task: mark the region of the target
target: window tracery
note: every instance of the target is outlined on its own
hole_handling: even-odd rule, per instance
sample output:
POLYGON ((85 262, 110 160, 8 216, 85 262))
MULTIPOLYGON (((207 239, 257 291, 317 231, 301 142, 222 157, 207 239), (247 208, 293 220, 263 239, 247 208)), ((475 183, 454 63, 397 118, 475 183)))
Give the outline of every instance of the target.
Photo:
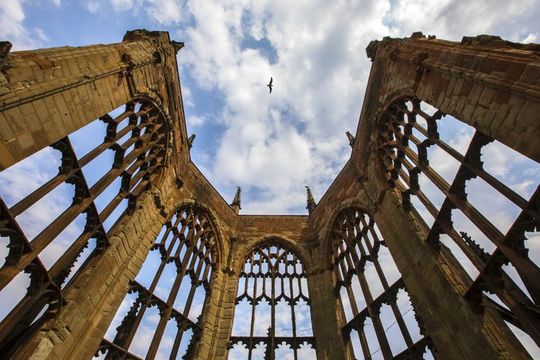
POLYGON ((339 213, 332 227, 331 238, 332 255, 335 280, 335 294, 342 302, 346 323, 342 330, 346 342, 352 349, 357 358, 371 359, 382 358, 386 359, 399 358, 404 356, 419 359, 431 357, 430 342, 429 338, 422 335, 423 331, 415 313, 398 270, 373 219, 357 208, 346 208, 339 213))
POLYGON ((216 235, 213 223, 205 209, 194 206, 185 206, 176 211, 170 220, 166 222, 156 240, 150 253, 139 272, 108 330, 96 356, 107 359, 130 358, 173 358, 182 357, 187 360, 193 357, 193 350, 201 332, 200 318, 211 290, 211 281, 216 261, 216 235))
POLYGON ((64 303, 64 292, 72 280, 93 257, 97 256, 109 244, 108 235, 121 219, 133 212, 138 198, 152 186, 164 162, 167 143, 167 124, 163 114, 156 105, 145 99, 134 100, 90 123, 86 126, 0 173, 0 183, 4 189, 0 203, 0 235, 2 242, 0 265, 0 295, 3 306, 0 327, 0 353, 6 354, 16 348, 29 334, 55 315, 64 303), (93 132, 92 138, 104 140, 88 147, 92 140, 85 136, 79 141, 73 140, 89 129, 93 132), (14 302, 12 298, 17 291, 25 288, 25 283, 29 284, 27 291, 20 293, 14 302), (50 167, 58 162, 58 172, 50 167))
POLYGON ((499 143, 485 134, 447 115, 416 98, 405 98, 392 103, 382 117, 379 132, 379 150, 388 183, 400 193, 403 207, 415 214, 416 219, 427 229, 426 241, 442 254, 450 252, 467 273, 461 281, 461 290, 476 311, 481 312, 485 305, 495 309, 506 322, 524 331, 540 346, 540 316, 538 311, 540 296, 540 274, 538 253, 533 243, 538 241, 537 231, 540 227, 540 189, 537 182, 540 169, 537 163, 499 143), (446 140, 442 128, 456 124, 467 133, 467 141, 461 144, 451 139, 446 140), (507 172, 511 166, 514 173, 507 172))
POLYGON ((267 243, 258 246, 248 255, 239 277, 238 289, 236 301, 233 335, 230 340, 229 359, 279 359, 283 358, 304 359, 315 359, 315 343, 311 328, 310 303, 305 270, 302 262, 295 253, 286 247, 277 243, 267 243), (241 344, 246 347, 247 351, 241 350, 241 344))

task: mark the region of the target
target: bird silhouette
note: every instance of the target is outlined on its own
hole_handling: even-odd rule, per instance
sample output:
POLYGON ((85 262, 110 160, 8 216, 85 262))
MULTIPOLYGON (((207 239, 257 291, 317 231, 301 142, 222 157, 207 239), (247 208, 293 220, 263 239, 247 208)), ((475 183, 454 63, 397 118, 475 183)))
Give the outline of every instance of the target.
POLYGON ((267 85, 269 88, 269 93, 273 92, 272 91, 273 78, 271 76, 270 81, 267 85))

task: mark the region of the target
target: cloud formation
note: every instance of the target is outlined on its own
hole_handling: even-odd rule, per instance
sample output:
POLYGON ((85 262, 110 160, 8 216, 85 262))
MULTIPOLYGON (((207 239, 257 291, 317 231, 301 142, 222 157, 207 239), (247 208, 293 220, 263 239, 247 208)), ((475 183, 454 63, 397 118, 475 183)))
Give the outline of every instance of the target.
MULTIPOLYGON (((404 1, 310 2, 261 1, 257 2, 188 1, 185 6, 189 14, 178 30, 178 36, 187 43, 178 59, 193 78, 196 86, 208 91, 216 89, 225 102, 218 118, 208 117, 226 128, 216 141, 215 149, 193 149, 205 153, 208 163, 202 164, 206 174, 218 189, 233 189, 236 184, 246 189, 242 213, 287 213, 303 211, 305 199, 303 185, 312 185, 316 198, 321 196, 344 164, 350 152, 344 133, 347 129, 354 132, 358 120, 370 65, 365 55, 365 48, 370 41, 387 35, 403 37, 419 30, 457 41, 464 35, 495 33, 516 41, 535 38, 539 27, 529 22, 516 26, 515 18, 529 19, 533 0, 510 5, 503 11, 495 11, 493 2, 479 1, 472 4, 462 1, 404 1), (274 79, 274 90, 270 96, 265 85, 271 75, 274 79)), ((198 127, 205 110, 193 107, 194 117, 188 117, 188 125, 198 127)), ((212 121, 206 121, 205 126, 212 126, 212 121)))

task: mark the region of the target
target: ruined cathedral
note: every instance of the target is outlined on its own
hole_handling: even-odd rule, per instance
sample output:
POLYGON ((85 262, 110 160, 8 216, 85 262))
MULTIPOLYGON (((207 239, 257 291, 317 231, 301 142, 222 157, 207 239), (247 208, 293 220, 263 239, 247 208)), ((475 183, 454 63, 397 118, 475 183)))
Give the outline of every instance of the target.
MULTIPOLYGON (((349 136, 351 156, 324 195, 316 202, 308 188, 307 215, 242 215, 240 190, 231 202, 224 200, 189 157, 193 139, 187 134, 177 60, 182 43, 171 41, 167 32, 129 31, 121 43, 12 52, 8 42, 0 42, 0 175, 9 173, 19 164, 33 158, 52 175, 44 179, 19 179, 20 197, 4 187, 0 201, 1 290, 0 355, 2 359, 499 359, 532 359, 540 344, 540 283, 539 256, 540 196, 538 171, 527 183, 531 192, 506 181, 488 158, 489 149, 502 146, 513 154, 516 163, 537 166, 540 161, 540 45, 512 43, 493 36, 464 37, 461 42, 449 42, 415 32, 409 38, 372 41, 365 51, 373 63, 357 131, 349 136), (66 188, 70 198, 37 231, 29 231, 24 223, 40 204, 66 188), (512 209, 510 221, 504 223, 493 209, 499 199, 512 209), (453 124, 459 124, 465 143, 447 140, 453 124), (86 136, 83 149, 72 140, 83 129, 92 129, 94 136, 86 136), (478 183, 489 195, 477 201, 478 183), (93 165, 100 173, 85 171, 93 165)), ((525 178, 525 172, 512 174, 516 179, 525 178)))

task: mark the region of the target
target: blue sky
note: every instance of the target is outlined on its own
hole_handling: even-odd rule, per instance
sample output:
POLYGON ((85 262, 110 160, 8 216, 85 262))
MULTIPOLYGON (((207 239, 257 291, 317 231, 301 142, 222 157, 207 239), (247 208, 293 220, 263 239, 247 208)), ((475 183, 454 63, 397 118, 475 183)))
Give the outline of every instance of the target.
MULTIPOLYGON (((178 57, 188 131, 197 135, 191 154, 194 161, 227 201, 231 201, 237 186, 242 186, 242 214, 305 214, 305 185, 311 185, 316 201, 320 198, 351 154, 345 131, 355 132, 371 65, 364 52, 369 41, 387 36, 404 37, 417 30, 449 40, 486 33, 521 42, 540 42, 540 1, 465 0, 299 1, 272 0, 264 1, 98 0, 0 0, 0 40, 10 40, 16 50, 120 42, 126 31, 138 28, 169 31, 173 40, 186 42, 178 57), (274 90, 270 95, 265 86, 271 75, 274 79, 274 90)), ((0 174, 0 193, 10 206, 55 175, 59 155, 50 148, 0 174)), ((540 169, 537 164, 509 150, 499 143, 487 145, 483 158, 487 170, 527 198, 539 183, 540 169)), ((30 239, 67 206, 71 197, 71 189, 59 189, 17 219, 30 239)), ((494 197, 478 179, 470 182, 470 200, 504 231, 515 218, 515 210, 502 199, 494 197)), ((80 232, 84 219, 76 219, 40 256, 43 262, 52 265, 62 251, 80 232)), ((441 135, 450 145, 465 150, 470 129, 450 119, 441 126, 441 135)), ((437 170, 450 181, 456 169, 450 158, 434 148, 430 148, 430 155, 439 159, 437 170)), ((489 250, 489 242, 464 219, 455 221, 456 226, 474 235, 489 250)), ((534 232, 527 243, 536 264, 540 261, 540 236, 534 232)), ((79 155, 91 148, 81 140, 89 137, 76 133, 70 137, 79 155)), ((25 287, 18 279, 10 284, 11 290, 4 292, 11 300, 12 290, 24 297, 25 287)), ((429 197, 437 202, 437 191, 422 178, 421 183, 429 197)), ((85 174, 90 182, 98 178, 98 170, 88 167, 85 174)), ((98 207, 103 206, 114 193, 115 188, 96 202, 98 207)), ((425 218, 429 218, 420 204, 414 203, 425 218)), ((90 133, 102 131, 91 126, 83 130, 90 133)), ((455 249, 457 258, 464 258, 455 249)))
POLYGON ((186 46, 178 56, 189 133, 198 134, 191 158, 226 199, 232 199, 237 185, 243 188, 243 213, 306 213, 304 185, 310 185, 318 201, 351 154, 344 131, 355 132, 370 65, 364 50, 370 40, 389 36, 402 37, 418 30, 446 39, 459 40, 464 35, 491 33, 516 41, 535 41, 540 33, 538 0, 509 1, 413 1, 407 0, 375 1, 208 1, 153 0, 5 0, 0 3, 0 38, 10 40, 17 49, 120 42, 126 30, 138 28, 168 30, 173 39, 185 42, 186 46), (275 90, 269 95, 265 86, 270 76, 274 76, 275 90))

